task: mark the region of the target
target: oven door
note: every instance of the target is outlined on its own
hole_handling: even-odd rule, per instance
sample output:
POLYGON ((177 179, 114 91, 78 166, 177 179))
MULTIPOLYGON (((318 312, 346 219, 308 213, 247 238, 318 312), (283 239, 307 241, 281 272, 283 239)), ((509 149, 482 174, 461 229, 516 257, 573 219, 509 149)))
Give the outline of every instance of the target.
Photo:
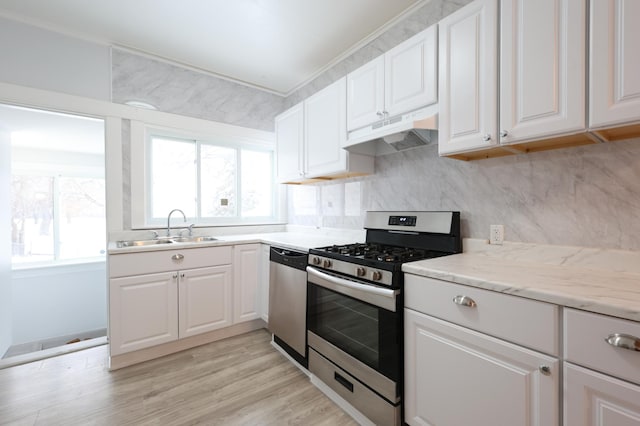
MULTIPOLYGON (((341 367, 358 376, 373 376, 366 372, 371 369, 387 378, 380 381, 390 381, 394 386, 393 393, 397 394, 400 371, 402 336, 402 311, 399 298, 400 291, 358 282, 325 272, 309 266, 307 270, 308 288, 308 315, 309 345, 341 367), (342 363, 353 364, 353 360, 368 367, 341 365, 342 363), (347 357, 341 356, 340 351, 347 353, 347 357), (353 370, 361 370, 364 374, 358 374, 353 370), (343 361, 336 361, 339 356, 343 361)), ((384 391, 392 402, 396 398, 384 391)), ((360 378, 370 386, 369 379, 360 378)))

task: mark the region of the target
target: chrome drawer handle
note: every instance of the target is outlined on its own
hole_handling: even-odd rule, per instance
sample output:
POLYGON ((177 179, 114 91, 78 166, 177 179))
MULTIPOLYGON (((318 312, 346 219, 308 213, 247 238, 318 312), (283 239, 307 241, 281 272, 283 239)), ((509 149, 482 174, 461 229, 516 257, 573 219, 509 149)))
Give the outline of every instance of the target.
POLYGON ((472 308, 477 306, 476 302, 471 298, 467 296, 459 295, 455 297, 454 296, 453 301, 454 303, 459 305, 468 307, 472 307, 472 308))
POLYGON ((172 256, 172 260, 176 261, 177 262, 182 261, 184 259, 184 255, 180 254, 176 254, 172 256))
POLYGON ((605 340, 608 344, 617 347, 640 352, 640 339, 634 336, 626 334, 615 333, 608 336, 605 340))

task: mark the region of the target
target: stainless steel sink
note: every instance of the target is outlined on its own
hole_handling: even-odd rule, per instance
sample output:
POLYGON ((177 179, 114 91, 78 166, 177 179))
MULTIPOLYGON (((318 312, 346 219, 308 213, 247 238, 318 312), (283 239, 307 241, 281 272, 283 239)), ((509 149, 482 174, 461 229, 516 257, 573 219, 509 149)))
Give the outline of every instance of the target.
POLYGON ((184 243, 194 243, 201 242, 216 241, 217 238, 209 236, 191 236, 189 237, 169 237, 171 238, 164 237, 156 239, 148 240, 131 240, 117 241, 116 244, 118 248, 142 246, 159 245, 163 244, 184 243))
POLYGON ((144 246, 164 244, 170 244, 174 241, 170 239, 154 239, 152 240, 137 240, 117 241, 116 244, 118 248, 130 247, 139 246, 144 246))
POLYGON ((191 236, 189 237, 181 237, 171 238, 171 240, 177 243, 190 242, 200 242, 215 241, 218 239, 217 238, 209 236, 191 236))

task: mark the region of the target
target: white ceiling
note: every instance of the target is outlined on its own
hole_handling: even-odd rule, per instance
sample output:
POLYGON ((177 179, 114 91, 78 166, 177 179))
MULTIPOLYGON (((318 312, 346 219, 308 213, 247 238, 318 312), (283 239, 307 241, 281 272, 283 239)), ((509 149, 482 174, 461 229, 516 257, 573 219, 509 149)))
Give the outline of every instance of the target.
POLYGON ((424 4, 430 0, 97 0, 0 0, 0 15, 103 43, 132 49, 240 81, 281 94, 286 94, 308 81, 347 54, 362 45, 405 14, 424 4))

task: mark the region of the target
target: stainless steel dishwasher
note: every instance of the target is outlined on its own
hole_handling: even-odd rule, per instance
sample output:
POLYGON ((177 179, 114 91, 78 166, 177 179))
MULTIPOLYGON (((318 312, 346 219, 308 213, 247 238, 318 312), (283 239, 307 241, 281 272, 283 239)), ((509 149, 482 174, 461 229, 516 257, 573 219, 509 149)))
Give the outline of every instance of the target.
POLYGON ((274 336, 274 342, 286 351, 289 355, 306 368, 308 364, 307 359, 306 324, 307 288, 307 281, 306 268, 308 260, 308 253, 271 246, 270 256, 269 303, 269 320, 268 327, 274 336))

